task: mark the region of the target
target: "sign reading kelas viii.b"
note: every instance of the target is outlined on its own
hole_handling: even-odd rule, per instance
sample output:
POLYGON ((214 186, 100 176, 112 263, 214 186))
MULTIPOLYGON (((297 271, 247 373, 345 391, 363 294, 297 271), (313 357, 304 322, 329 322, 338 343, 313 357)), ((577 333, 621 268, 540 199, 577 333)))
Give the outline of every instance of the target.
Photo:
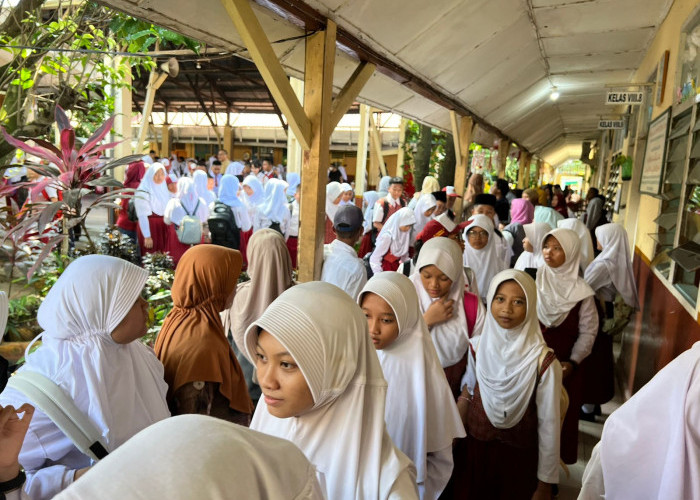
POLYGON ((608 105, 641 105, 643 101, 644 96, 644 92, 607 92, 606 103, 608 105))

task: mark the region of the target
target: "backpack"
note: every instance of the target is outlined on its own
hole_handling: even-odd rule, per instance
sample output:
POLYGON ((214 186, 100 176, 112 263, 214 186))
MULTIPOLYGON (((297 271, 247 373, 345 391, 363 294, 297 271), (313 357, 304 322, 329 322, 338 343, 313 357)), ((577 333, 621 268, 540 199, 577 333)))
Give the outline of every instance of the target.
POLYGON ((278 232, 284 236, 283 232, 282 232, 280 223, 275 221, 272 221, 269 227, 269 228, 278 232))
POLYGON ((465 291, 463 301, 465 313, 468 329, 468 334, 470 338, 473 336, 473 332, 475 324, 477 319, 478 311, 478 303, 480 299, 476 294, 469 292, 465 291))
MULTIPOLYGON (((388 218, 389 208, 389 202, 384 198, 382 208, 383 206, 383 214, 381 222, 383 224, 385 224, 388 218)), ((376 239, 380 231, 375 227, 373 222, 372 227, 370 234, 371 240, 371 245, 373 249, 376 244, 376 239)), ((399 203, 402 208, 406 206, 403 198, 399 198, 399 203)))
POLYGON ((199 205, 199 200, 193 211, 194 215, 190 214, 184 206, 183 204, 182 207, 186 214, 182 220, 176 231, 177 236, 179 241, 184 244, 189 244, 189 245, 201 243, 202 235, 202 225, 200 220, 196 215, 199 205))
POLYGON ((127 209, 127 217, 129 221, 133 222, 137 222, 138 218, 135 205, 134 199, 133 197, 129 199, 127 209))
POLYGON ((240 230, 236 223, 234 214, 231 207, 222 202, 218 201, 214 203, 214 207, 208 220, 208 227, 211 234, 211 240, 212 244, 218 245, 237 250, 240 248, 240 230))

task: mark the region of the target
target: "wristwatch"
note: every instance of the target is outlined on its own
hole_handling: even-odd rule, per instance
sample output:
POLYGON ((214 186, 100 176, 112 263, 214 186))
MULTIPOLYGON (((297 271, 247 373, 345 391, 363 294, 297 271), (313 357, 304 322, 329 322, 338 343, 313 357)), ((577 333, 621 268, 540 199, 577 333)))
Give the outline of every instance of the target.
POLYGON ((26 475, 24 469, 20 468, 18 475, 14 478, 8 481, 0 482, 0 500, 5 500, 5 494, 18 489, 22 487, 26 480, 26 475))

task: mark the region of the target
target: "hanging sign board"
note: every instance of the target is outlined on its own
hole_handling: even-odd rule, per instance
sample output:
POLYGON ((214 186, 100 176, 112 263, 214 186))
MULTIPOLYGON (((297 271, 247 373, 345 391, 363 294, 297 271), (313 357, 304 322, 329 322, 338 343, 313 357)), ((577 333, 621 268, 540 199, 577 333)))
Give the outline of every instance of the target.
POLYGON ((641 105, 643 101, 644 97, 644 92, 608 92, 606 99, 606 105, 641 105))
POLYGON ((622 129, 624 128, 624 120, 600 120, 598 126, 599 130, 622 129))
POLYGON ((640 185, 640 192, 645 194, 658 195, 661 189, 663 168, 666 152, 667 141, 671 110, 669 107, 668 109, 649 124, 646 147, 642 169, 640 185))

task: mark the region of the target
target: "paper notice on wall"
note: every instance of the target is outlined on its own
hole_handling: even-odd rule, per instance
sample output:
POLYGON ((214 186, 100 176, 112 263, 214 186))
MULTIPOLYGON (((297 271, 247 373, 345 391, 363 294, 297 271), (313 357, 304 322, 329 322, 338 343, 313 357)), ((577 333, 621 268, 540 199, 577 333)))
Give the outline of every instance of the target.
POLYGON ((485 150, 479 150, 477 151, 473 151, 471 165, 471 173, 483 173, 485 164, 485 150))

